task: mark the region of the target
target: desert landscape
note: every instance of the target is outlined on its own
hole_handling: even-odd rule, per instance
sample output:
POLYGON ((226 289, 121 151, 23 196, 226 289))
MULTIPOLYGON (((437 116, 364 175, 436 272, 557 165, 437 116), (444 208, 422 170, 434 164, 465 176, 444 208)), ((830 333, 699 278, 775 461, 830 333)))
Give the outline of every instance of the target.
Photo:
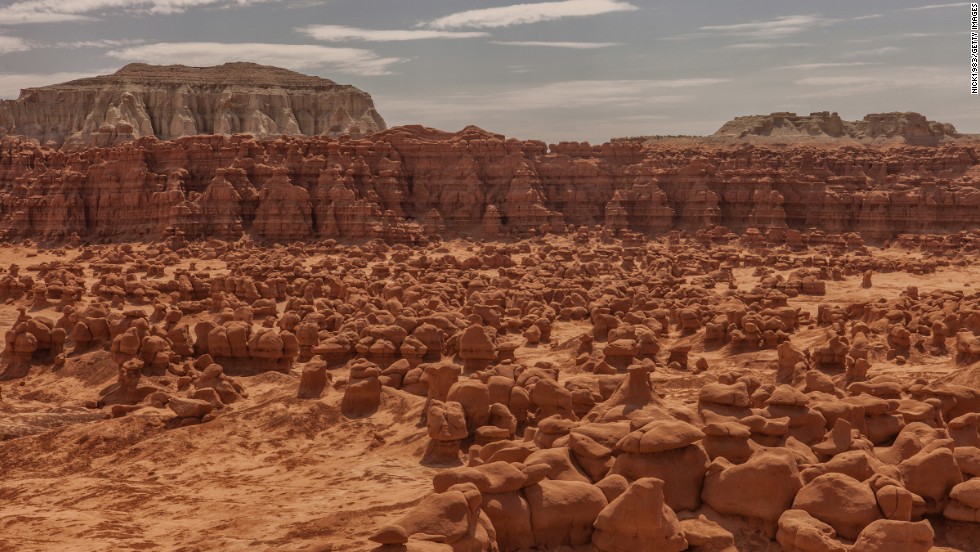
POLYGON ((619 138, 600 143, 516 139, 472 125, 453 132, 417 125, 388 126, 365 90, 250 61, 203 67, 133 63, 111 74, 33 88, 0 103, 0 321, 6 339, 0 363, 0 551, 260 551, 945 552, 980 551, 980 138, 912 111, 873 113, 852 122, 831 111, 736 116, 711 135, 619 138))

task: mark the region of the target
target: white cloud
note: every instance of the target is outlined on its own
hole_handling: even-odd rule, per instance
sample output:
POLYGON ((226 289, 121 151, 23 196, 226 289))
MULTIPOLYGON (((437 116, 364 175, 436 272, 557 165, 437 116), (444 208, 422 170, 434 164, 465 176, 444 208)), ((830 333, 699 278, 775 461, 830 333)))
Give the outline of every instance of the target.
POLYGON ((116 69, 98 69, 86 72, 63 72, 40 74, 0 74, 0 98, 17 98, 21 90, 26 88, 41 87, 89 77, 99 74, 110 74, 116 69))
POLYGON ((917 11, 947 8, 962 7, 966 7, 968 4, 964 2, 959 2, 957 3, 935 4, 915 7, 905 8, 899 11, 917 11))
POLYGON ((182 64, 196 66, 209 66, 235 61, 248 61, 300 71, 322 68, 326 68, 356 75, 371 76, 391 74, 390 67, 405 60, 400 58, 382 57, 372 51, 363 49, 328 47, 317 45, 247 43, 182 42, 178 43, 156 43, 109 51, 106 55, 116 59, 154 64, 182 64))
POLYGON ((829 19, 816 15, 804 15, 783 16, 768 20, 737 24, 704 26, 699 29, 713 33, 764 39, 774 39, 800 33, 813 28, 827 26, 839 22, 839 20, 829 19))
POLYGON ((0 54, 3 54, 31 50, 31 45, 23 39, 15 37, 0 36, 0 54))
POLYGON ((462 32, 416 29, 417 30, 375 30, 335 25, 312 25, 305 27, 300 27, 295 30, 317 40, 334 41, 358 40, 383 42, 392 41, 405 41, 431 39, 457 39, 487 37, 491 35, 486 32, 462 32))
POLYGON ((452 14, 431 21, 428 25, 437 29, 444 29, 468 27, 475 28, 494 28, 556 20, 567 17, 585 17, 617 12, 634 11, 640 9, 631 3, 620 0, 564 0, 556 1, 513 5, 491 8, 471 10, 452 14))
POLYGON ((828 76, 824 77, 809 77, 795 81, 795 84, 803 86, 845 86, 862 84, 875 82, 878 78, 867 76, 828 76))
POLYGON ((215 5, 219 7, 247 6, 255 4, 274 2, 278 2, 281 0, 132 0, 133 3, 149 4, 149 12, 165 14, 182 13, 188 9, 215 5))
POLYGON ((69 42, 59 42, 54 44, 55 47, 72 49, 83 48, 114 48, 145 43, 147 41, 140 39, 123 39, 119 40, 107 39, 92 40, 69 42))
POLYGON ((742 43, 729 45, 725 48, 738 49, 759 50, 772 49, 776 49, 788 47, 809 47, 815 45, 812 43, 786 42, 770 42, 768 43, 742 43))
POLYGON ((730 81, 730 79, 720 78, 688 78, 686 79, 652 80, 642 81, 621 81, 624 82, 632 82, 641 85, 653 88, 678 88, 691 87, 708 86, 725 83, 730 81))
POLYGON ((94 18, 82 15, 59 12, 33 11, 26 10, 24 11, 15 10, 10 7, 0 8, 0 25, 8 25, 34 23, 50 23, 92 21, 96 19, 94 18))
POLYGON ((863 20, 874 19, 883 17, 883 14, 879 13, 874 13, 876 14, 871 14, 862 16, 858 16, 851 18, 856 21, 861 20, 863 20))
POLYGON ((842 57, 851 58, 855 58, 867 56, 880 56, 904 50, 902 49, 904 48, 889 46, 871 49, 854 51, 846 54, 842 57))
POLYGON ((98 19, 98 16, 107 11, 142 12, 161 14, 181 13, 191 8, 208 6, 221 7, 242 6, 265 2, 276 2, 280 0, 19 0, 0 8, 0 25, 88 21, 98 19))
POLYGON ((545 47, 550 47, 572 49, 594 49, 605 48, 618 45, 618 43, 604 42, 559 42, 537 41, 492 41, 492 44, 514 46, 545 47))
POLYGON ((846 67, 861 66, 874 65, 877 63, 867 62, 825 62, 821 63, 812 63, 791 65, 775 67, 775 69, 811 70, 816 69, 821 69, 839 67, 846 67))

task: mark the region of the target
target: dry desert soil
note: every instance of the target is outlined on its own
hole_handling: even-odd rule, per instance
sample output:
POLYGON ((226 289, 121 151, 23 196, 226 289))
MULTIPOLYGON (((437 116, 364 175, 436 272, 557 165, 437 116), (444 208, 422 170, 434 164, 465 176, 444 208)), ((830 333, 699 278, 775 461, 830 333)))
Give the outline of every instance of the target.
POLYGON ((976 253, 942 240, 875 247, 812 244, 795 248, 733 240, 698 240, 689 236, 623 241, 604 231, 481 244, 460 239, 418 247, 367 244, 264 247, 241 241, 42 248, 30 245, 0 247, 0 326, 7 332, 0 385, 0 551, 238 550, 293 551, 413 550, 980 550, 979 518, 980 427, 980 267, 976 253), (492 502, 510 496, 512 510, 492 502), (591 515, 579 531, 567 528, 591 515))

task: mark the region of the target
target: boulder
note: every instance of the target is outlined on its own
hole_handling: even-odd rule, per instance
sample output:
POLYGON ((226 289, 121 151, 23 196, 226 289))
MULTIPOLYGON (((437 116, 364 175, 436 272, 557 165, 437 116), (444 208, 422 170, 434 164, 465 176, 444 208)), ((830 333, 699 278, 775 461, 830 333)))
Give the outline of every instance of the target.
POLYGON ((743 464, 734 465, 721 457, 713 461, 707 471, 701 496, 706 504, 719 513, 757 519, 764 522, 770 536, 775 536, 777 522, 784 511, 790 509, 797 492, 804 486, 794 456, 789 450, 779 449, 758 451, 743 464))
POLYGON ((675 513, 664 502, 664 481, 653 478, 641 478, 630 484, 626 491, 610 503, 599 513, 594 525, 595 531, 592 537, 592 544, 598 550, 604 552, 677 552, 687 549, 688 544, 675 513))
POLYGON ((866 527, 858 537, 850 552, 928 552, 933 549, 934 537, 934 530, 928 521, 924 520, 917 522, 886 520, 877 520, 866 527))
POLYGON ((813 517, 831 526, 842 537, 853 540, 857 538, 863 529, 872 522, 881 518, 881 512, 878 507, 875 494, 868 485, 846 475, 838 473, 829 473, 816 478, 801 489, 795 498, 792 505, 793 509, 805 511, 813 517))

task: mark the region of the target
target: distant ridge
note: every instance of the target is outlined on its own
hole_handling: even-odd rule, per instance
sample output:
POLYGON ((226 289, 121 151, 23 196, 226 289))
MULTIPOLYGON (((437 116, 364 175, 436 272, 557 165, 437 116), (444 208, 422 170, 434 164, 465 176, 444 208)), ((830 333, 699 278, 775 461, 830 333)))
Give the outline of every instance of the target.
POLYGON ((844 139, 873 143, 894 142, 916 145, 932 145, 962 137, 951 124, 927 120, 925 116, 914 112, 896 112, 869 114, 859 121, 843 121, 836 112, 823 111, 811 113, 805 116, 790 112, 777 112, 766 115, 740 116, 726 123, 712 136, 716 138, 747 139, 762 137, 783 140, 795 138, 844 139))

